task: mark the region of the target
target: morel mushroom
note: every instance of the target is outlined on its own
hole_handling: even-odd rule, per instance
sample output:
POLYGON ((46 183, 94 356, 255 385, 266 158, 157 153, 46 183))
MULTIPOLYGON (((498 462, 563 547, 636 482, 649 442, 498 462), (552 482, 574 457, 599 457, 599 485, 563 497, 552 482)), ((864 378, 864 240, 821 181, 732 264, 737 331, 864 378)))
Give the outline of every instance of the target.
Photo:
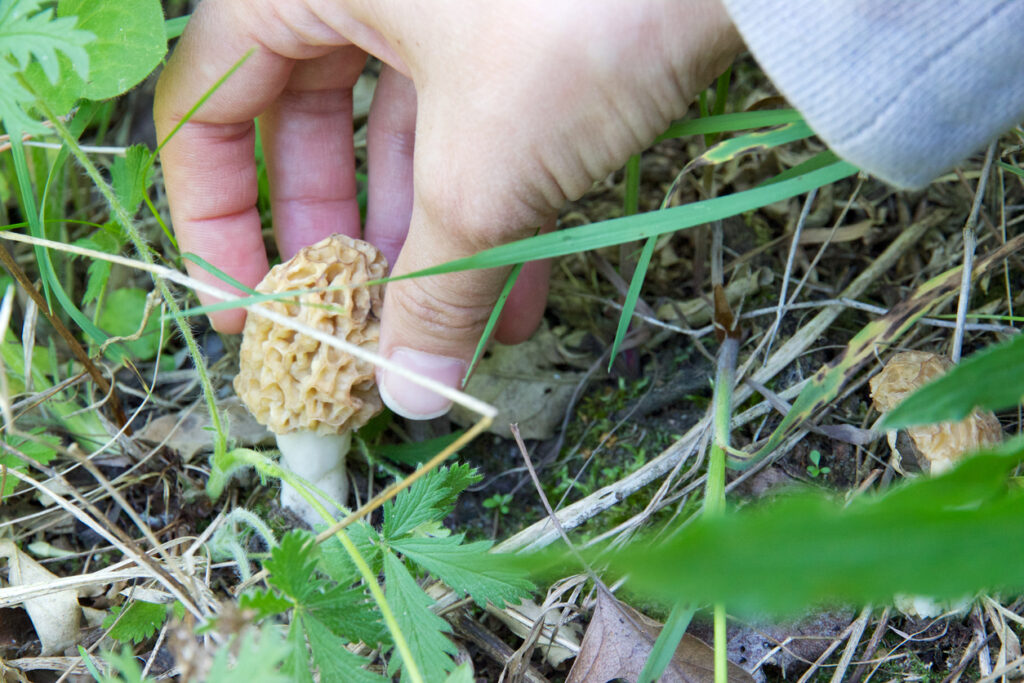
MULTIPOLYGON (((330 500, 320 499, 329 509, 346 504, 348 488, 345 460, 352 433, 380 411, 382 404, 375 384, 374 365, 261 316, 249 314, 244 327, 239 372, 234 381, 235 391, 258 421, 275 433, 282 456, 282 466, 319 488, 330 500)), ((319 291, 263 303, 265 307, 332 336, 376 351, 383 286, 358 286, 387 276, 386 259, 372 244, 336 234, 302 250, 287 262, 274 267, 255 289, 262 294, 308 289, 319 291)), ((290 486, 282 485, 281 504, 311 525, 323 521, 312 506, 290 486)))
MULTIPOLYGON (((1001 441, 1003 434, 999 421, 992 412, 976 409, 965 419, 957 423, 948 422, 910 427, 907 431, 918 453, 924 460, 921 467, 936 475, 950 469, 964 454, 1001 441)), ((946 373, 954 365, 947 358, 931 352, 911 351, 894 355, 888 362, 882 372, 870 379, 870 388, 875 408, 881 413, 889 412, 920 387, 946 373)))

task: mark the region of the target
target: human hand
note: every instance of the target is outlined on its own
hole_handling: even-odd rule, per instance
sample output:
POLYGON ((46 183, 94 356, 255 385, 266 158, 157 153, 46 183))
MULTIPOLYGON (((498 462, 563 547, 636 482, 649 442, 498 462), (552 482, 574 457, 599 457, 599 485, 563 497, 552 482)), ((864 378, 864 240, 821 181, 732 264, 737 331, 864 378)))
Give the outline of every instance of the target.
MULTIPOLYGON (((162 140, 206 91, 251 49, 256 51, 207 101, 163 149, 161 156, 174 227, 182 250, 195 253, 246 285, 254 286, 269 269, 256 208, 255 117, 259 116, 271 192, 275 237, 283 259, 333 232, 362 237, 380 247, 399 276, 549 229, 559 208, 639 152, 685 110, 696 92, 727 66, 742 44, 718 0, 645 0, 595 5, 584 0, 420 3, 394 0, 205 0, 198 8, 160 80, 154 109, 158 134, 162 140), (371 107, 367 139, 369 194, 365 231, 360 226, 353 158, 351 92, 369 52, 385 63, 371 107)), ((392 360, 450 386, 457 386, 508 273, 507 269, 463 272, 394 282, 387 287, 379 351, 392 360)), ((535 261, 524 268, 495 333, 500 341, 525 340, 541 320, 547 289, 547 264, 535 261)), ((421 419, 445 412, 449 402, 396 375, 384 372, 378 378, 384 400, 398 413, 421 419)), ((239 332, 245 311, 238 309, 211 314, 213 325, 225 332, 239 332)), ((188 264, 192 276, 220 285, 210 273, 188 264)))

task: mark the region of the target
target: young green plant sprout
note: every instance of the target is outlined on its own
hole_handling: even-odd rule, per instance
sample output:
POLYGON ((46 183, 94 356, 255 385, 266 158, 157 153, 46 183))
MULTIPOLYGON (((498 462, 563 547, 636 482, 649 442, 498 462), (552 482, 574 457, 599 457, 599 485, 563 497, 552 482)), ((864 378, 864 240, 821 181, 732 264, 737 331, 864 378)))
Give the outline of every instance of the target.
MULTIPOLYGON (((282 457, 282 466, 317 487, 327 496, 318 498, 331 511, 346 504, 348 487, 345 459, 353 433, 383 407, 375 384, 374 365, 261 316, 249 314, 243 331, 239 372, 234 381, 235 390, 255 418, 275 433, 282 457)), ((302 250, 290 260, 273 268, 255 289, 262 294, 314 289, 318 291, 262 303, 269 309, 352 344, 373 350, 377 349, 383 286, 359 286, 387 276, 386 259, 372 244, 336 234, 302 250)), ((324 521, 293 487, 283 483, 280 503, 311 525, 324 521)))

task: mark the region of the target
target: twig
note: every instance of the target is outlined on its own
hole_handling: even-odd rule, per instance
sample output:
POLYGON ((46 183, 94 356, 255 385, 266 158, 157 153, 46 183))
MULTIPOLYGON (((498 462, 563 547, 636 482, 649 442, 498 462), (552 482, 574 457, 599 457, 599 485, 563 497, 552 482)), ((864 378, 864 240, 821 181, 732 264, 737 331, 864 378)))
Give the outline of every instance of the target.
POLYGON ((793 233, 781 284, 778 303, 775 309, 775 319, 766 335, 765 354, 770 352, 774 339, 781 324, 787 298, 788 287, 803 228, 817 194, 817 188, 813 188, 807 195, 793 233))
MULTIPOLYGON (((116 393, 82 346, 59 318, 52 313, 45 299, 38 291, 4 246, 0 244, 0 262, 17 281, 23 290, 33 301, 68 347, 71 352, 89 374, 102 393, 110 395, 110 404, 115 420, 119 427, 125 427, 127 420, 116 393)), ((130 426, 125 433, 131 435, 130 426)))
POLYGON ((988 147, 982 171, 979 179, 970 213, 963 229, 963 240, 964 244, 963 265, 960 292, 957 309, 956 328, 951 351, 951 359, 953 363, 958 363, 961 356, 964 330, 964 326, 969 305, 973 264, 977 240, 975 229, 994 156, 997 141, 993 141, 988 147))
POLYGON ((854 654, 859 644, 870 617, 871 611, 871 606, 865 606, 858 617, 853 623, 853 628, 851 632, 845 649, 835 670, 831 679, 831 683, 842 683, 847 670, 854 654))

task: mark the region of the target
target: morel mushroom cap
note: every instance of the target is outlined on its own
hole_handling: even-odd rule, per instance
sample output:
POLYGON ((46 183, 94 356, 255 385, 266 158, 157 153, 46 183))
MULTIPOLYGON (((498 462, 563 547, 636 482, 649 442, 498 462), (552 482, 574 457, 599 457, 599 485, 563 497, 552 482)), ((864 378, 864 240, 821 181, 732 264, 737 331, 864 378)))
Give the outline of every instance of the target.
MULTIPOLYGON (((966 419, 955 423, 949 422, 911 427, 906 430, 918 452, 927 461, 930 474, 937 474, 949 469, 966 453, 979 449, 987 444, 1000 443, 1003 433, 998 420, 992 412, 975 409, 966 419)), ((946 373, 954 365, 947 358, 931 352, 912 351, 895 354, 888 362, 882 372, 870 379, 870 388, 875 408, 882 414, 893 409, 920 387, 946 373)))
MULTIPOLYGON (((373 365, 258 315, 249 315, 246 320, 240 352, 240 368, 233 384, 237 393, 255 417, 277 435, 306 430, 324 436, 358 429, 383 407, 376 386, 373 365)), ((378 342, 383 286, 358 287, 352 286, 387 277, 387 261, 372 244, 341 235, 334 235, 299 251, 291 260, 274 267, 256 288, 259 293, 276 293, 295 290, 341 287, 330 291, 322 291, 263 303, 266 307, 334 337, 375 350, 378 342)))
MULTIPOLYGON (((240 370, 234 382, 236 392, 254 416, 276 434, 284 468, 312 484, 323 494, 316 497, 325 507, 344 506, 348 492, 345 459, 350 443, 350 433, 364 424, 383 407, 376 387, 373 364, 261 316, 249 315, 245 324, 240 352, 240 370)), ((371 244, 340 235, 335 235, 303 249, 290 260, 272 269, 256 289, 261 293, 277 293, 296 290, 318 290, 293 297, 266 302, 264 306, 330 336, 376 351, 379 335, 379 316, 382 305, 382 285, 357 286, 387 276, 385 257, 371 244)), ((281 503, 311 526, 323 521, 318 510, 287 482, 281 486, 281 503)))

